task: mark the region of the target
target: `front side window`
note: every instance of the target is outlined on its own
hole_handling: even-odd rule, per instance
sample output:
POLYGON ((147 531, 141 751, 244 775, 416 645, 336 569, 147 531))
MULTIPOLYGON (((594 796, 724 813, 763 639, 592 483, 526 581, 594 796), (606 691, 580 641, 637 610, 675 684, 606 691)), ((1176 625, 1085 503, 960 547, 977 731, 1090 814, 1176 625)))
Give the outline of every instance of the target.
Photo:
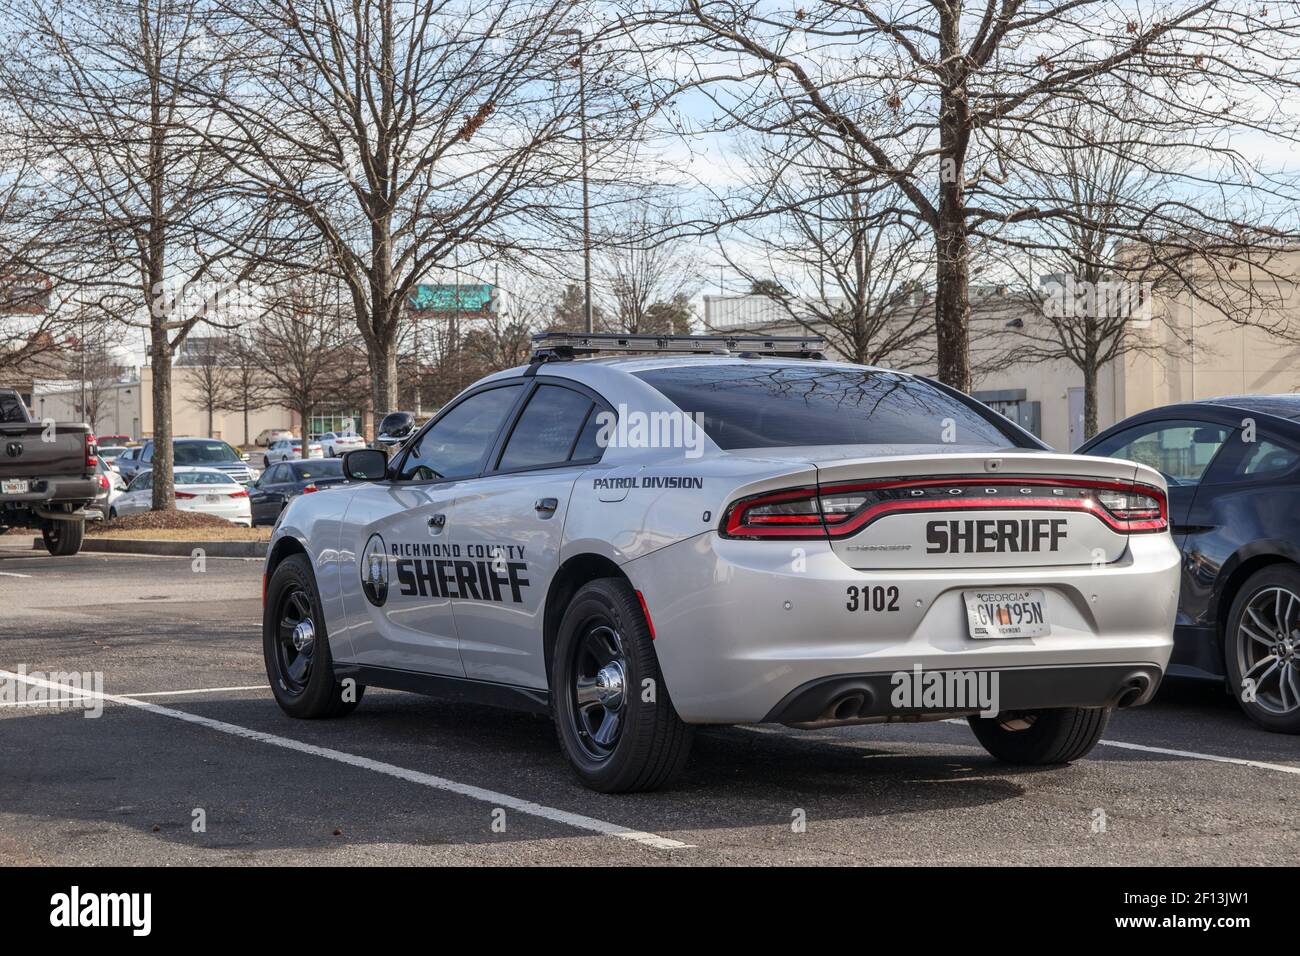
POLYGON ((478 474, 497 435, 519 395, 522 383, 488 389, 469 396, 439 417, 412 445, 401 466, 399 480, 429 481, 461 478, 478 474))
POLYGON ((705 431, 721 449, 833 445, 934 445, 946 443, 962 446, 1005 448, 1022 444, 1024 440, 1002 430, 973 407, 925 381, 887 371, 828 367, 814 362, 786 365, 754 362, 741 365, 688 365, 634 372, 685 412, 702 414, 705 431))
POLYGON ((133 492, 147 490, 151 490, 152 485, 151 472, 144 472, 137 476, 131 483, 129 490, 133 492))
POLYGON ((1223 444, 1233 432, 1227 425, 1189 421, 1148 422, 1120 432, 1089 448, 1088 454, 1130 460, 1152 467, 1161 473, 1170 485, 1194 485, 1198 483, 1223 444))
POLYGON ((28 419, 25 408, 19 398, 14 394, 6 392, 0 392, 0 423, 26 423, 28 419))
POLYGON ((575 441, 594 403, 584 395, 569 388, 542 384, 533 394, 511 433, 498 467, 501 471, 562 463, 568 460, 575 441))

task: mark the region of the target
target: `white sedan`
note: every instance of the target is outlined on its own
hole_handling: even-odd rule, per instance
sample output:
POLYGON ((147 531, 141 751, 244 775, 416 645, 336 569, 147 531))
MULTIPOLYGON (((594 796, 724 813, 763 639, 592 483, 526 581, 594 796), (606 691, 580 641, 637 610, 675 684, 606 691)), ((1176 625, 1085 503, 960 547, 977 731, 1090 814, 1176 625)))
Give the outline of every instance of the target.
POLYGON ((324 458, 325 454, 321 442, 316 440, 309 440, 306 444, 306 454, 304 454, 304 443, 302 439, 291 438, 275 441, 266 451, 263 458, 264 467, 269 468, 271 464, 281 461, 296 460, 307 458, 324 458))
MULTIPOLYGON (((251 512, 248 492, 246 488, 221 471, 196 467, 176 467, 174 477, 177 510, 200 512, 222 518, 235 524, 251 527, 251 512)), ((110 519, 147 511, 152 507, 152 472, 142 472, 133 479, 127 490, 113 501, 109 513, 110 519)))
POLYGON ((333 458, 338 457, 349 451, 366 447, 365 439, 358 435, 338 432, 327 432, 320 436, 319 441, 323 448, 325 457, 333 458))

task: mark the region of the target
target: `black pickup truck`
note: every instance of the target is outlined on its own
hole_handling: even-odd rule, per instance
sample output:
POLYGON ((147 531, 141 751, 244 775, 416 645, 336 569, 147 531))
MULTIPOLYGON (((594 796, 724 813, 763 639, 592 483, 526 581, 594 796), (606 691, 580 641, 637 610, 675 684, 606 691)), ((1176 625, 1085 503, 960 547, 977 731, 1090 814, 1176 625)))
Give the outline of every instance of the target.
POLYGON ((94 500, 101 490, 96 477, 96 454, 95 439, 88 426, 81 424, 33 422, 20 396, 12 389, 0 388, 0 533, 13 526, 40 529, 46 549, 53 555, 73 555, 80 550, 84 536, 85 506, 94 500))

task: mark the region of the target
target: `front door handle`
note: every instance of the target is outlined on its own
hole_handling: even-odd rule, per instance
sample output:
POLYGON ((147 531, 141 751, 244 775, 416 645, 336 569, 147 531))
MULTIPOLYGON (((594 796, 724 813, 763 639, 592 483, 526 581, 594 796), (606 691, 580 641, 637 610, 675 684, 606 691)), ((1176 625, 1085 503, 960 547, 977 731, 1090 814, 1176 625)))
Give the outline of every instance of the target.
POLYGON ((534 507, 535 511, 544 518, 552 516, 558 508, 558 499, 553 497, 548 497, 535 500, 534 507))
POLYGON ((446 515, 442 513, 432 515, 428 519, 428 528, 435 530, 439 530, 443 529, 446 523, 446 515))

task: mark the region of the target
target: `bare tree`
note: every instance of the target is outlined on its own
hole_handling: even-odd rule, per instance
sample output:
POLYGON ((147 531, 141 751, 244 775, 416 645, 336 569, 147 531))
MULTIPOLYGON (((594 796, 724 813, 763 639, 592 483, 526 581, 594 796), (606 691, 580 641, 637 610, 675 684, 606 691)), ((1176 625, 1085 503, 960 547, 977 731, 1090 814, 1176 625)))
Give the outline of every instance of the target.
POLYGON ((673 328, 671 303, 689 299, 699 286, 698 255, 672 234, 682 216, 675 208, 657 210, 644 204, 624 227, 624 238, 609 240, 601 258, 600 276, 606 315, 601 327, 611 331, 631 333, 667 333, 681 330, 673 328))
POLYGON ((189 378, 194 390, 189 402, 205 413, 207 420, 207 436, 214 437, 216 413, 224 408, 233 383, 233 370, 226 365, 227 346, 223 336, 206 335, 202 336, 190 336, 186 341, 177 362, 177 370, 189 378))
POLYGON ((730 267, 779 307, 777 313, 784 322, 825 337, 833 348, 853 362, 906 368, 929 359, 934 335, 930 243, 911 218, 898 213, 898 192, 886 181, 883 189, 861 181, 860 171, 865 165, 851 148, 844 152, 829 148, 815 136, 780 135, 756 139, 748 158, 754 181, 747 196, 730 204, 737 227, 722 243, 722 253, 730 267))
POLYGON ((222 337, 220 357, 226 371, 224 387, 218 392, 216 407, 221 410, 240 413, 242 420, 242 446, 249 446, 252 442, 250 431, 250 415, 253 410, 262 407, 269 399, 269 389, 263 372, 254 329, 247 323, 240 323, 222 337))
POLYGON ((94 302, 108 319, 147 327, 153 380, 153 508, 174 508, 172 468, 172 361, 177 348, 213 306, 266 261, 273 236, 267 203, 252 200, 208 141, 213 117, 181 98, 180 81, 199 76, 207 88, 220 91, 232 73, 210 40, 207 0, 0 0, 0 14, 7 25, 0 34, 0 91, 12 116, 11 134, 22 139, 37 159, 43 182, 28 194, 28 220, 46 236, 45 269, 57 287, 75 287, 83 301, 94 302))
POLYGON ((339 362, 341 348, 347 341, 346 325, 339 311, 333 283, 326 277, 309 276, 281 285, 278 294, 271 300, 254 334, 254 349, 250 359, 259 365, 267 399, 296 412, 301 422, 305 439, 314 412, 328 395, 331 399, 342 380, 343 369, 339 362))
POLYGON ((1297 141, 1294 112, 1277 105, 1292 100, 1300 77, 1300 11, 1239 0, 1169 0, 1150 13, 1097 0, 987 0, 969 5, 951 0, 906 0, 884 5, 839 0, 783 6, 756 0, 653 0, 640 4, 642 46, 674 49, 679 87, 706 92, 729 127, 779 136, 792 122, 815 127, 816 135, 843 154, 862 157, 851 185, 888 181, 900 195, 899 213, 931 236, 934 246, 937 361, 939 378, 962 389, 970 388, 969 333, 972 242, 998 235, 1006 225, 1059 217, 1063 210, 1017 190, 1016 168, 1025 147, 1060 127, 1058 107, 1085 102, 1107 111, 1120 93, 1129 120, 1120 143, 1179 141, 1186 149, 1176 168, 1184 191, 1169 197, 1141 227, 1165 240, 1165 257, 1250 261, 1260 247, 1295 231, 1286 220, 1297 199, 1296 187, 1235 146, 1247 132, 1286 144, 1297 141), (1172 219, 1196 219, 1197 229, 1173 232, 1172 219))
POLYGON ((1164 319, 1153 311, 1154 294, 1176 288, 1182 280, 1171 262, 1164 262, 1161 251, 1144 242, 1142 220, 1162 205, 1170 187, 1158 171, 1168 164, 1157 147, 1139 142, 1118 150, 1113 144, 1122 141, 1124 121, 1112 113, 1072 105, 1062 116, 1063 133, 1040 145, 1020 163, 1018 189, 1063 212, 1059 217, 1034 223, 1032 230, 1011 233, 1006 268, 1017 277, 1025 300, 1034 307, 1029 318, 1014 333, 1008 359, 1029 363, 1062 361, 1078 368, 1084 381, 1084 438, 1098 432, 1098 375, 1101 370, 1132 353, 1153 351, 1159 342, 1143 330, 1164 319))
POLYGON ((621 150, 639 118, 634 100, 620 88, 616 64, 593 45, 567 35, 580 7, 574 0, 356 0, 349 4, 241 0, 222 5, 228 21, 222 41, 247 68, 241 83, 209 99, 227 120, 209 139, 281 204, 310 227, 331 268, 345 283, 370 360, 375 414, 393 409, 398 399, 397 352, 407 297, 420 278, 455 257, 464 269, 526 248, 535 253, 572 241, 583 146, 592 165, 610 150, 621 150), (580 91, 574 65, 591 78, 580 91))

